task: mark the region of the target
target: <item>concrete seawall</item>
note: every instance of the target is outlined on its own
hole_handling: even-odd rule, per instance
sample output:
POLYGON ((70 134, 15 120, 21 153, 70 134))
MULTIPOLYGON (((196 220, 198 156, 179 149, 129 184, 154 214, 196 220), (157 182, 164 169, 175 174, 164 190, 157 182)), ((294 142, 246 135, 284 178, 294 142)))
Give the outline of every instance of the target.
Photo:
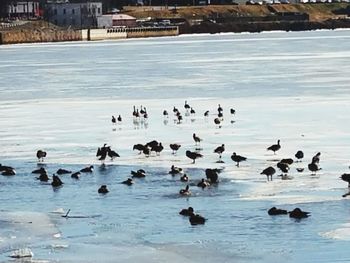
POLYGON ((82 36, 81 31, 67 30, 62 31, 54 30, 43 30, 35 29, 33 30, 16 30, 4 31, 0 32, 0 44, 12 44, 25 43, 48 42, 71 41, 78 41, 82 40, 82 36))

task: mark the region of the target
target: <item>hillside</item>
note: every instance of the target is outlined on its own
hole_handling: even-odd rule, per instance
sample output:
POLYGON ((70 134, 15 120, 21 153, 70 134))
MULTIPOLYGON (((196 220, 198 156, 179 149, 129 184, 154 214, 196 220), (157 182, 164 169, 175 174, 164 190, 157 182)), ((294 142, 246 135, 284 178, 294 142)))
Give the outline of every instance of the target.
MULTIPOLYGON (((173 7, 165 8, 167 7, 125 7, 122 12, 140 19, 149 17, 156 18, 175 18, 196 19, 219 16, 223 17, 240 16, 254 16, 252 17, 271 15, 272 12, 268 5, 247 5, 242 4, 238 5, 216 5, 189 7, 178 7, 175 12, 173 7)), ((315 4, 286 4, 270 5, 279 12, 300 12, 309 14, 310 21, 323 21, 331 18, 335 19, 344 17, 344 15, 337 15, 333 13, 333 11, 347 8, 350 5, 347 3, 319 3, 315 4)))

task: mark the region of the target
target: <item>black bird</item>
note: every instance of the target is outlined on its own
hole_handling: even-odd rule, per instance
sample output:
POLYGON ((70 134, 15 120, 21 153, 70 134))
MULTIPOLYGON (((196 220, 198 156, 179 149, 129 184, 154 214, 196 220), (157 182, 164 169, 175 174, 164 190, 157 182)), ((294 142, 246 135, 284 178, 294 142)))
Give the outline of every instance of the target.
POLYGON ((189 180, 188 176, 185 174, 179 179, 183 182, 188 182, 189 180))
POLYGON ((153 140, 149 142, 145 145, 148 147, 152 148, 159 145, 159 142, 155 140, 153 140))
POLYGON ((284 179, 286 177, 288 172, 289 172, 290 168, 288 164, 281 161, 277 163, 277 167, 282 171, 282 179, 284 179))
POLYGON ((144 145, 140 144, 136 144, 133 146, 133 150, 138 150, 139 152, 140 155, 143 151, 145 147, 144 145))
POLYGON ((348 183, 348 187, 350 188, 350 174, 349 174, 346 173, 342 174, 340 178, 344 181, 348 183))
POLYGON ((68 174, 72 172, 70 171, 65 169, 61 169, 61 168, 57 170, 56 174, 60 175, 64 174, 68 174))
POLYGON ((218 127, 219 128, 221 128, 221 124, 220 126, 221 122, 220 118, 216 118, 215 117, 214 122, 218 127))
POLYGON ((209 186, 210 186, 210 182, 209 184, 205 179, 201 179, 201 181, 196 185, 199 187, 203 188, 203 189, 209 186))
POLYGON ((100 148, 98 148, 96 155, 98 157, 100 157, 99 160, 104 161, 106 158, 108 153, 109 147, 105 146, 108 144, 104 144, 104 146, 100 148))
POLYGON ((0 172, 6 171, 6 170, 10 169, 14 170, 14 168, 10 166, 5 166, 0 164, 0 172))
POLYGON ((274 152, 275 155, 276 151, 280 150, 281 146, 280 145, 280 139, 279 141, 278 139, 277 144, 272 145, 266 149, 269 150, 270 150, 274 152))
POLYGON ((152 151, 156 152, 157 155, 160 155, 160 153, 164 148, 162 145, 162 143, 158 143, 160 144, 154 146, 154 147, 151 148, 151 152, 152 151))
POLYGON ((116 123, 116 119, 112 114, 112 119, 111 120, 113 125, 117 124, 116 123))
POLYGON ((106 185, 100 185, 102 186, 98 189, 98 193, 101 194, 105 194, 109 192, 109 190, 108 190, 106 185))
POLYGON ((195 110, 191 107, 190 112, 190 114, 194 115, 195 114, 195 110))
POLYGON ((310 212, 307 212, 303 211, 299 208, 295 208, 294 210, 289 212, 289 217, 297 219, 307 218, 309 216, 310 212))
POLYGON ((193 133, 193 140, 194 140, 196 145, 199 144, 201 144, 199 143, 203 140, 202 139, 195 135, 197 134, 193 133))
POLYGON ((49 181, 49 177, 48 177, 47 173, 44 173, 40 174, 40 175, 37 179, 41 181, 42 182, 48 182, 49 181))
POLYGON ((128 178, 128 179, 122 182, 122 184, 126 184, 126 185, 130 186, 135 182, 130 178, 128 178))
POLYGON ((185 216, 189 216, 193 214, 194 213, 194 209, 192 207, 188 207, 188 209, 183 209, 178 213, 181 215, 185 216))
POLYGON ((192 152, 188 150, 186 152, 186 156, 194 161, 192 162, 195 163, 195 161, 198 157, 199 158, 203 157, 203 155, 196 152, 192 152))
POLYGON ((133 117, 138 117, 136 116, 137 114, 136 108, 134 105, 133 108, 133 114, 132 112, 133 117))
POLYGON ((54 174, 52 180, 53 178, 53 180, 51 184, 53 187, 58 187, 62 185, 63 183, 59 177, 55 175, 54 174))
POLYGON ((177 116, 177 124, 181 124, 181 122, 183 119, 182 115, 179 113, 177 116))
POLYGON ((313 163, 308 164, 308 169, 312 172, 311 175, 316 175, 316 172, 322 169, 320 167, 319 169, 318 163, 311 162, 313 163))
POLYGON ((321 153, 319 151, 314 157, 313 155, 312 162, 313 163, 318 164, 320 161, 320 157, 321 153))
POLYGON ((173 110, 174 115, 176 115, 179 111, 174 105, 173 110))
POLYGON ((239 167, 239 163, 243 161, 246 161, 247 159, 247 158, 236 154, 234 151, 232 155, 231 154, 231 159, 238 164, 235 165, 238 167, 239 167))
POLYGON ((277 207, 272 207, 272 208, 268 210, 268 214, 271 215, 281 215, 288 214, 287 210, 279 209, 275 208, 277 207))
POLYGON ((272 182, 272 177, 274 173, 275 175, 276 170, 272 167, 271 166, 263 170, 260 174, 265 174, 267 177, 268 182, 269 180, 270 177, 272 182))
POLYGON ((122 122, 122 118, 120 114, 117 119, 118 123, 121 123, 122 122))
POLYGON ((135 173, 135 171, 131 171, 132 178, 133 177, 138 178, 142 178, 146 177, 145 171, 142 169, 137 170, 135 173))
POLYGON ((209 111, 208 110, 204 113, 204 117, 208 117, 209 115, 209 111))
POLYGON ((174 175, 182 173, 182 168, 176 167, 173 165, 171 167, 171 171, 170 169, 169 174, 174 175))
POLYGON ((163 116, 166 118, 168 118, 168 113, 165 109, 163 112, 163 116))
POLYGON ((140 109, 140 114, 144 115, 146 112, 146 108, 143 108, 141 104, 140 109))
POLYGON ((219 155, 220 160, 222 156, 222 154, 225 150, 225 146, 223 143, 221 146, 217 147, 214 151, 214 153, 218 153, 219 155))
POLYGON ((218 115, 219 120, 223 121, 223 113, 221 112, 219 112, 218 115))
POLYGON ((222 171, 219 169, 211 169, 209 168, 205 170, 206 177, 209 181, 209 182, 213 184, 214 183, 218 183, 218 179, 219 173, 222 171))
POLYGON ((304 153, 300 150, 296 152, 298 153, 295 154, 295 158, 296 157, 298 161, 301 161, 304 156, 304 153))
POLYGON ((11 176, 16 175, 16 172, 14 168, 10 167, 6 168, 8 169, 3 170, 1 174, 4 176, 11 176))
POLYGON ((47 175, 47 172, 45 168, 42 167, 38 169, 32 171, 33 174, 41 174, 46 173, 47 175))
POLYGON ((44 161, 44 157, 48 156, 47 155, 47 153, 46 152, 42 150, 38 150, 36 155, 38 159, 39 163, 40 161, 43 162, 44 161))
POLYGON ((96 153, 96 157, 102 156, 101 155, 101 149, 99 146, 96 153))
POLYGON ((218 110, 217 108, 219 114, 220 113, 223 111, 223 110, 220 104, 218 104, 218 110))
POLYGON ((294 160, 291 158, 286 158, 284 159, 283 159, 279 162, 284 163, 285 163, 289 165, 293 164, 294 160))
POLYGON ((114 160, 114 158, 119 157, 121 156, 116 152, 115 151, 110 149, 110 147, 108 147, 108 156, 112 159, 110 160, 114 160))
POLYGON ((184 107, 186 110, 187 111, 191 108, 189 104, 188 105, 187 101, 185 101, 184 107))
POLYGON ((190 196, 191 195, 191 191, 189 189, 189 185, 187 185, 185 189, 181 189, 179 192, 180 195, 186 196, 190 196))
POLYGON ((178 144, 174 143, 176 144, 170 144, 170 147, 173 152, 171 153, 175 155, 177 151, 178 151, 181 146, 182 145, 178 144))
POLYGON ((150 148, 148 146, 144 146, 143 153, 147 158, 150 154, 150 148))
POLYGON ((86 167, 80 170, 80 172, 85 173, 92 173, 93 171, 93 167, 94 169, 93 165, 86 167))
POLYGON ((79 173, 81 172, 76 172, 71 174, 71 178, 75 179, 79 179, 81 174, 79 173))
POLYGON ((189 221, 191 225, 205 224, 206 219, 200 215, 198 214, 192 214, 191 216, 190 214, 189 221))
POLYGON ((235 109, 231 108, 230 111, 231 115, 235 115, 235 111, 236 113, 235 109))

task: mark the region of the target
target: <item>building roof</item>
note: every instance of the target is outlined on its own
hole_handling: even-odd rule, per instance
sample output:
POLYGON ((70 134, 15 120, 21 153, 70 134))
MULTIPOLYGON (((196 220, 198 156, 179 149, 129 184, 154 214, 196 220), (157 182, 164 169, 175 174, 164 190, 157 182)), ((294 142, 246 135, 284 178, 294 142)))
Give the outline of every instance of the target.
POLYGON ((111 14, 107 15, 102 15, 105 17, 112 17, 112 20, 136 20, 136 18, 125 14, 111 14))

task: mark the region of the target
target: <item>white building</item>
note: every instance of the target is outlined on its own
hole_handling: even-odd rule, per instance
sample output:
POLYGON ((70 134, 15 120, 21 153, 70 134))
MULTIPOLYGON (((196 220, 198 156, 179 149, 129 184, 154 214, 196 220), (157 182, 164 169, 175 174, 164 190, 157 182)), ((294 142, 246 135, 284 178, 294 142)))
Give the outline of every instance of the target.
POLYGON ((39 15, 39 2, 37 1, 20 1, 18 2, 10 2, 7 7, 7 13, 8 17, 13 18, 23 18, 38 17, 39 15))
POLYGON ((110 15, 105 15, 98 17, 98 28, 102 28, 121 27, 134 27, 137 25, 136 20, 136 18, 125 14, 108 14, 110 15))
POLYGON ((85 28, 93 28, 97 27, 97 21, 100 16, 102 16, 102 2, 89 2, 87 3, 48 3, 47 5, 46 16, 49 21, 50 22, 62 27, 85 28))

